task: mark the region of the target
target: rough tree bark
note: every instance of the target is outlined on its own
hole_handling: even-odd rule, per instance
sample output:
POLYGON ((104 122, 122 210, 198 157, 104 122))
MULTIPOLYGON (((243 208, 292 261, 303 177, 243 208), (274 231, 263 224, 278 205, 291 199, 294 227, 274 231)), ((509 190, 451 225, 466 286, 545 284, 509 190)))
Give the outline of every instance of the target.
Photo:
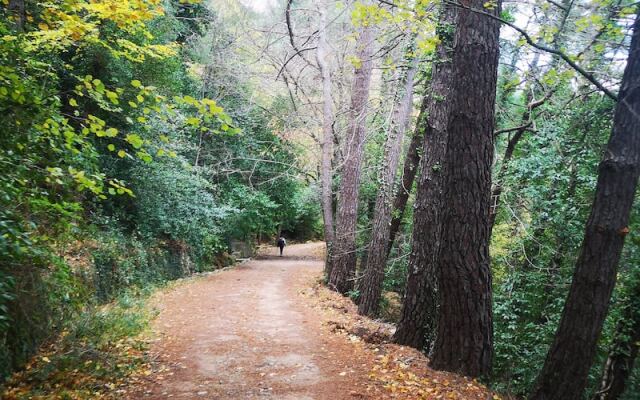
MULTIPOLYGON (((433 73, 432 99, 428 116, 429 121, 425 136, 425 153, 417 195, 410 272, 403 312, 396 339, 407 344, 424 344, 425 333, 432 328, 436 317, 437 332, 432 351, 431 367, 477 376, 489 373, 492 357, 492 340, 491 281, 488 250, 489 234, 489 214, 493 149, 494 112, 497 81, 499 22, 479 12, 445 3, 439 31, 441 42, 439 50, 450 54, 439 54, 439 63, 433 73), (438 309, 435 314, 435 291, 436 281, 438 309), (437 87, 444 83, 444 89, 437 87)), ((498 15, 500 8, 486 9, 483 1, 474 0, 465 5, 471 8, 498 15)))
MULTIPOLYGON (((459 8, 453 62, 455 66, 451 113, 448 117, 447 132, 449 139, 443 174, 449 177, 444 188, 445 205, 443 211, 441 241, 437 266, 438 298, 437 332, 430 364, 434 368, 462 373, 471 376, 485 375, 490 372, 493 350, 493 335, 491 277, 489 262, 491 175, 494 145, 493 141, 495 104, 499 55, 499 38, 500 24, 488 16, 459 8)), ((485 1, 469 1, 472 8, 483 9, 485 1)), ((499 16, 501 1, 494 8, 485 11, 499 16)))
POLYGON ((430 346, 431 342, 425 335, 432 330, 435 310, 435 278, 433 261, 436 259, 440 233, 439 225, 441 214, 439 210, 443 206, 442 189, 444 182, 444 175, 439 173, 439 166, 446 152, 447 143, 446 126, 451 104, 451 87, 454 80, 452 59, 454 39, 447 28, 455 25, 457 12, 454 6, 442 6, 438 30, 441 42, 437 47, 435 59, 432 68, 432 78, 429 89, 423 100, 421 117, 416 126, 415 136, 424 140, 421 145, 424 158, 421 163, 414 207, 414 222, 412 240, 412 248, 409 261, 407 281, 401 314, 394 337, 396 343, 407 345, 420 349, 430 346))
POLYGON ((587 222, 582 247, 577 261, 572 283, 555 337, 530 398, 534 400, 580 400, 586 384, 589 370, 592 364, 616 279, 618 263, 628 229, 627 225, 640 173, 640 136, 637 128, 640 122, 640 7, 633 28, 633 33, 627 66, 624 73, 614 119, 614 127, 603 158, 600 164, 595 196, 590 216, 587 222))
MULTIPOLYGON (((393 190, 395 183, 404 134, 408 127, 413 103, 413 90, 414 80, 417 68, 417 60, 413 56, 404 79, 404 83, 396 95, 398 103, 394 112, 385 145, 385 152, 379 177, 380 186, 376 199, 372 228, 372 235, 369 247, 367 260, 361 284, 361 294, 358 311, 362 315, 374 316, 378 313, 384 275, 384 270, 387 260, 387 250, 390 233, 390 225, 392 218, 392 212, 393 190)), ((409 53, 413 53, 414 49, 410 46, 409 53)))
POLYGON ((332 127, 334 119, 332 93, 332 87, 330 69, 327 59, 328 54, 326 36, 327 23, 326 18, 326 6, 323 1, 319 8, 320 14, 320 25, 318 31, 319 36, 316 57, 317 63, 319 67, 321 75, 323 96, 323 133, 321 147, 321 167, 320 171, 321 189, 321 199, 324 223, 324 234, 327 247, 327 253, 325 265, 325 276, 329 277, 331 270, 331 257, 334 240, 334 230, 332 196, 332 177, 333 137, 333 129, 332 127))
POLYGON ((368 24, 360 29, 358 41, 357 57, 361 64, 356 68, 352 89, 350 111, 350 122, 343 146, 343 161, 337 208, 335 241, 332 249, 331 272, 329 276, 329 287, 344 294, 353 289, 356 264, 356 235, 357 215, 361 169, 364 148, 369 91, 373 63, 372 59, 374 35, 372 26, 368 24))

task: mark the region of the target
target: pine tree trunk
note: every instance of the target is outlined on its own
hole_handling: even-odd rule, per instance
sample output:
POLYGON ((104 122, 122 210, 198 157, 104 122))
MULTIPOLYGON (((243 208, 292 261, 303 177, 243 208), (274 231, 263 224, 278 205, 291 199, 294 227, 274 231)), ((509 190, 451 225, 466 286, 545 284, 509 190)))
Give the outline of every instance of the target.
POLYGON ((333 108, 331 75, 329 66, 327 62, 326 21, 326 5, 321 3, 320 10, 320 18, 319 37, 316 58, 321 74, 323 94, 323 132, 321 148, 322 153, 320 174, 321 178, 321 197, 324 225, 324 236, 327 248, 325 267, 325 276, 328 277, 331 271, 331 255, 334 239, 334 230, 332 196, 332 172, 333 140, 334 140, 332 127, 334 119, 333 108))
POLYGON ((431 367, 476 376, 488 373, 491 365, 492 339, 491 283, 488 248, 489 236, 489 214, 493 149, 494 112, 497 81, 499 22, 467 7, 498 15, 500 6, 486 10, 483 1, 474 0, 462 7, 445 4, 439 30, 441 39, 438 62, 433 73, 431 102, 429 108, 424 150, 425 157, 422 166, 415 206, 413 241, 409 276, 402 317, 396 336, 397 341, 413 345, 425 345, 425 334, 437 326, 431 361, 431 367), (436 313, 436 292, 438 308, 436 313))
POLYGON ((628 62, 623 78, 615 114, 613 130, 603 159, 600 164, 597 186, 590 217, 587 222, 582 247, 577 261, 572 283, 556 335, 530 398, 536 400, 577 400, 581 398, 586 385, 589 371, 592 364, 616 279, 618 263, 628 229, 627 225, 640 173, 640 136, 638 132, 640 109, 640 14, 635 19, 628 62))
MULTIPOLYGON (((385 267, 387 260, 387 248, 389 240, 392 215, 393 190, 395 183, 404 134, 408 126, 413 103, 413 86, 417 67, 415 57, 411 62, 411 66, 406 73, 403 86, 397 95, 398 103, 394 112, 389 133, 386 140, 385 149, 385 156, 382 162, 382 169, 380 173, 380 187, 377 195, 372 226, 372 236, 369 247, 367 259, 361 284, 361 294, 358 311, 362 315, 374 316, 378 313, 385 267)), ((414 49, 410 46, 409 52, 413 53, 414 49)))
POLYGON ((344 294, 353 289, 356 265, 356 231, 361 169, 364 147, 368 106, 369 89, 373 64, 372 59, 374 35, 372 26, 368 25, 361 28, 358 41, 357 57, 361 65, 355 69, 355 73, 352 90, 349 127, 343 145, 343 163, 338 200, 335 238, 332 250, 332 267, 328 284, 330 288, 344 294))
POLYGON ((424 157, 421 164, 415 200, 412 241, 412 248, 409 260, 407 281, 401 314, 394 337, 396 343, 422 349, 431 345, 431 340, 427 340, 426 334, 432 332, 435 315, 436 297, 435 266, 433 262, 437 257, 437 248, 440 241, 439 223, 441 215, 440 210, 443 206, 442 190, 444 183, 444 175, 440 173, 441 161, 446 153, 447 142, 446 127, 451 104, 450 99, 453 81, 452 48, 455 39, 446 30, 456 22, 456 9, 451 6, 443 6, 439 24, 440 42, 436 50, 436 60, 433 65, 432 78, 428 93, 423 101, 423 110, 417 124, 415 136, 423 139, 422 150, 424 157))
MULTIPOLYGON (((444 204, 437 271, 438 293, 438 309, 437 332, 430 364, 434 368, 462 373, 471 376, 487 375, 490 371, 493 351, 493 334, 491 280, 489 252, 490 228, 491 173, 494 145, 493 141, 495 104, 499 55, 499 22, 482 14, 459 8, 456 26, 456 38, 453 61, 455 67, 451 111, 448 117, 447 134, 449 138, 447 152, 442 173, 448 177, 444 190, 444 204)), ((469 1, 469 6, 496 15, 500 15, 500 2, 492 9, 483 8, 485 1, 469 1)))

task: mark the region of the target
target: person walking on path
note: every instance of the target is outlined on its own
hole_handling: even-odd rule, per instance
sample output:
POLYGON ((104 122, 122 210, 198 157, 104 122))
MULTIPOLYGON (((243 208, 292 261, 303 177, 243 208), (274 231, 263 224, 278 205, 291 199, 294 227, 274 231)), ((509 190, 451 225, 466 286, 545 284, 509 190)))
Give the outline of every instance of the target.
POLYGON ((280 251, 280 255, 282 258, 283 254, 283 250, 286 245, 286 239, 282 236, 280 236, 277 242, 277 246, 279 247, 280 251))

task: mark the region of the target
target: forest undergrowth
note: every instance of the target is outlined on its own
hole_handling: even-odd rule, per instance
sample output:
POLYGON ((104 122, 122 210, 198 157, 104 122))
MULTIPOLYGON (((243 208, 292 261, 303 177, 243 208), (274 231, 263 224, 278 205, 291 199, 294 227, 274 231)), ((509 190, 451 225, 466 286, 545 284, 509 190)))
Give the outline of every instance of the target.
POLYGON ((150 374, 150 360, 145 353, 147 348, 149 323, 153 317, 153 311, 147 307, 146 301, 153 289, 149 288, 142 292, 123 294, 114 302, 87 310, 77 318, 66 322, 60 333, 43 344, 38 350, 36 355, 24 366, 23 370, 14 374, 6 381, 2 397, 6 399, 84 399, 119 398, 119 389, 150 374))

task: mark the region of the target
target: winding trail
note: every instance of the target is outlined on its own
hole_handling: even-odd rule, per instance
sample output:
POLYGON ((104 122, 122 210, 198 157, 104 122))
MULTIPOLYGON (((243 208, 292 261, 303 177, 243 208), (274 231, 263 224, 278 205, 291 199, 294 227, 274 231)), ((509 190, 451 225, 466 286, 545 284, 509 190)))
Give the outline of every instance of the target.
POLYGON ((285 247, 285 257, 278 257, 275 248, 250 261, 229 270, 186 281, 157 295, 154 301, 160 312, 152 326, 157 338, 151 343, 151 354, 156 360, 157 369, 140 387, 129 393, 129 398, 163 399, 168 398, 247 399, 350 399, 369 398, 364 395, 369 368, 373 357, 343 336, 333 335, 323 326, 318 311, 307 304, 308 300, 299 292, 321 275, 323 244, 311 243, 285 247))

